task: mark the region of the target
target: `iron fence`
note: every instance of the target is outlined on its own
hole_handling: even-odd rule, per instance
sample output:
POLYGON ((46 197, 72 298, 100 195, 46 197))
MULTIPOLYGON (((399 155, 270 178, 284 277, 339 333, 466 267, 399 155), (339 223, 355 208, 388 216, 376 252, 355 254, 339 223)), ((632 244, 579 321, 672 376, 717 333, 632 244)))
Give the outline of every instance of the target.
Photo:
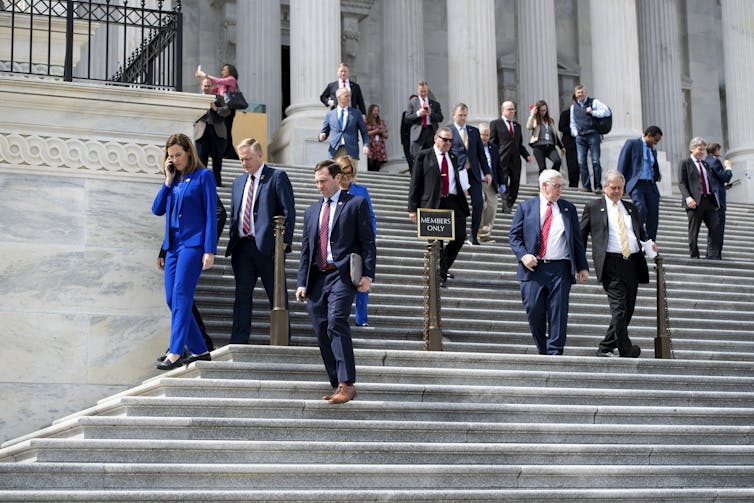
POLYGON ((163 8, 170 3, 162 0, 119 1, 107 0, 99 2, 80 0, 0 0, 0 37, 5 40, 0 46, 0 72, 49 77, 69 81, 80 80, 139 87, 182 90, 182 17, 180 0, 173 2, 173 7, 163 8))

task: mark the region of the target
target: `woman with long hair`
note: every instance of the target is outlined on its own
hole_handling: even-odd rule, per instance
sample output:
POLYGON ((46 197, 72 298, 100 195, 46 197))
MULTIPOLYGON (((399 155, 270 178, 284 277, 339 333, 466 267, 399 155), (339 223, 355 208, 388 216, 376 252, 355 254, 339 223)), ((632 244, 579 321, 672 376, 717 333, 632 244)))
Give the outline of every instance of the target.
POLYGON ((561 159, 557 149, 560 148, 565 154, 565 151, 555 127, 554 120, 550 117, 547 103, 543 100, 539 100, 531 109, 530 115, 527 121, 527 129, 533 132, 529 143, 533 150, 534 156, 538 164, 540 174, 546 167, 546 159, 549 158, 552 163, 552 169, 559 171, 561 163, 561 159))
POLYGON ((387 123, 381 119, 379 106, 375 104, 371 104, 368 109, 366 120, 366 126, 370 141, 369 144, 368 167, 368 171, 379 171, 381 167, 387 160, 385 141, 388 137, 387 123))
MULTIPOLYGON (((225 95, 228 93, 238 91, 238 79, 239 75, 235 66, 231 64, 224 64, 221 69, 221 77, 216 77, 208 74, 198 69, 194 76, 200 79, 208 78, 212 81, 213 86, 210 92, 217 95, 225 95)), ((230 159, 238 159, 234 146, 232 135, 232 127, 236 111, 231 109, 229 115, 225 117, 225 124, 227 129, 226 148, 223 157, 230 159)))
POLYGON ((201 271, 212 267, 217 249, 216 218, 216 207, 217 197, 214 174, 201 164, 194 146, 190 139, 184 134, 173 134, 166 140, 163 169, 165 179, 153 202, 152 211, 157 216, 165 215, 165 234, 162 247, 167 251, 164 264, 164 281, 166 300, 171 312, 170 346, 163 361, 156 366, 161 370, 170 370, 197 360, 211 360, 210 355, 192 311, 194 293, 201 271), (183 359, 184 348, 188 348, 189 356, 183 359))

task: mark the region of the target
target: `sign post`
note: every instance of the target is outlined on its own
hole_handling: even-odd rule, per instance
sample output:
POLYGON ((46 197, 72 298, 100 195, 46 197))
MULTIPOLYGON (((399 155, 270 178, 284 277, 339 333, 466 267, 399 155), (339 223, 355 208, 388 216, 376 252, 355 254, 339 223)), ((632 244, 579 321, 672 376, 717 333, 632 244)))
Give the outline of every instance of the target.
POLYGON ((424 262, 424 329, 423 333, 424 345, 424 350, 435 351, 442 351, 441 306, 440 280, 439 275, 441 256, 441 241, 454 239, 454 214, 453 210, 419 208, 417 212, 417 238, 428 240, 427 250, 424 262))

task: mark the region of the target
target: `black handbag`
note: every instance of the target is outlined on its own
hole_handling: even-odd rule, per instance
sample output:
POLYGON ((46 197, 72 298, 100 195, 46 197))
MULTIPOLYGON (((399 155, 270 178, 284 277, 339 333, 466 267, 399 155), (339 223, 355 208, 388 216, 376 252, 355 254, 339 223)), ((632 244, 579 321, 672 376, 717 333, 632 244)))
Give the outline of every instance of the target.
POLYGON ((233 91, 225 94, 225 101, 228 107, 233 110, 246 109, 248 105, 241 91, 233 91))

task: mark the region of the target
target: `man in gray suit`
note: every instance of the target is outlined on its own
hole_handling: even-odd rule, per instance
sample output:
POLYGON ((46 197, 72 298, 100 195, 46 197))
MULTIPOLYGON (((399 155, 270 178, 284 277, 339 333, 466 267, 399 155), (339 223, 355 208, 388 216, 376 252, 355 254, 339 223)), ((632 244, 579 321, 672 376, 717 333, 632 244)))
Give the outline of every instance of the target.
POLYGON ((410 100, 403 117, 404 122, 410 126, 410 135, 411 155, 414 159, 419 151, 434 146, 434 136, 440 122, 444 121, 441 109, 441 105, 436 101, 429 98, 428 82, 422 80, 417 85, 417 91, 418 97, 410 100))
MULTIPOLYGON (((613 356, 613 351, 617 348, 621 357, 638 357, 641 352, 639 346, 633 345, 628 335, 628 327, 634 311, 639 283, 649 283, 647 262, 641 250, 642 242, 648 239, 637 208, 630 202, 621 200, 624 193, 625 178, 618 170, 610 170, 605 174, 604 187, 605 195, 585 205, 580 222, 582 240, 585 247, 590 233, 592 237, 592 256, 597 277, 607 294, 612 318, 605 337, 600 343, 596 355, 605 357, 613 356)), ((656 243, 651 243, 653 250, 657 250, 656 243)))
MULTIPOLYGON (((212 167, 217 187, 222 186, 221 180, 222 158, 226 147, 227 129, 224 119, 231 114, 230 108, 225 104, 223 96, 217 95, 210 105, 210 109, 199 119, 194 124, 194 139, 198 155, 202 163, 207 167, 210 156, 212 160, 212 167)), ((202 82, 202 94, 211 94, 210 90, 213 86, 212 80, 205 78, 202 82)))

